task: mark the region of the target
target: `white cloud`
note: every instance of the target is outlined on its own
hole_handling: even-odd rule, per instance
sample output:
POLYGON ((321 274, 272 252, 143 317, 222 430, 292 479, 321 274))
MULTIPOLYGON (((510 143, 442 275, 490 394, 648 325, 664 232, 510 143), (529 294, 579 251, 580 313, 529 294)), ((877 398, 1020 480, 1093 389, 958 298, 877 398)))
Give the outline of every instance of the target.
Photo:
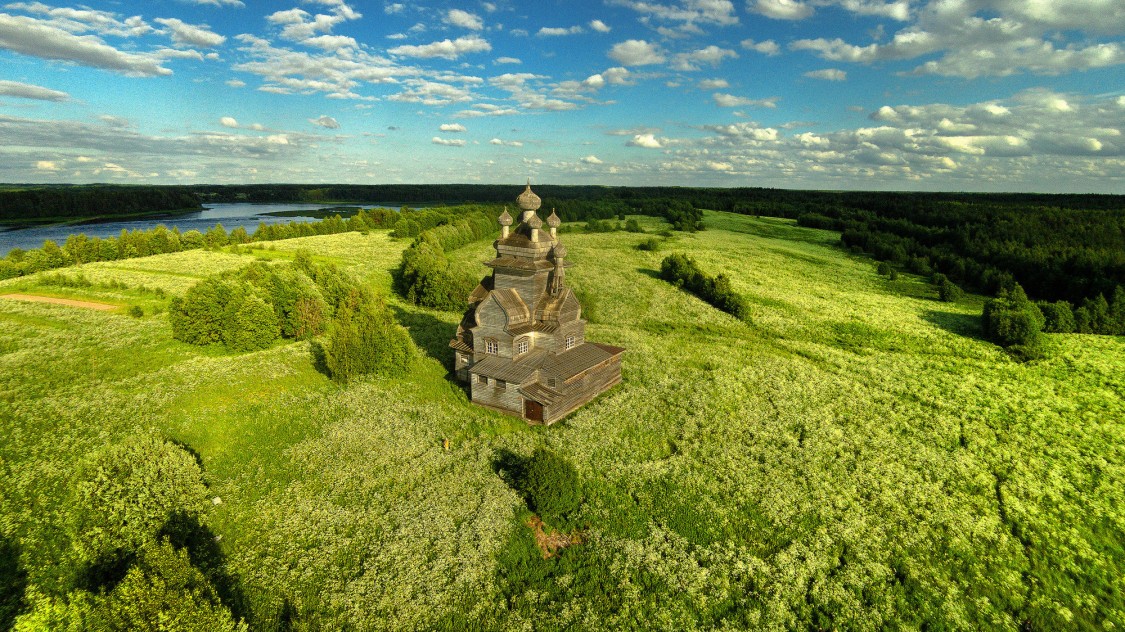
POLYGON ((0 80, 0 96, 5 96, 37 100, 60 102, 68 100, 70 96, 65 92, 59 91, 35 85, 12 81, 4 80, 0 80))
POLYGON ((702 80, 697 84, 699 89, 707 91, 718 89, 729 88, 729 83, 726 79, 716 78, 714 79, 710 79, 702 80))
POLYGON ((240 0, 186 0, 192 4, 220 7, 226 6, 239 7, 245 7, 244 3, 240 0))
POLYGON ((405 45, 392 48, 386 51, 394 55, 422 58, 441 58, 453 60, 464 54, 490 51, 492 48, 488 41, 474 35, 458 38, 452 41, 448 39, 424 45, 405 45))
POLYGON ((542 27, 537 33, 538 36, 562 36, 582 33, 585 30, 580 26, 575 25, 567 28, 557 27, 542 27))
POLYGON ((401 13, 405 9, 405 5, 400 3, 393 3, 391 4, 387 4, 384 8, 384 12, 389 15, 401 13))
POLYGON ((225 84, 230 87, 235 88, 241 88, 246 86, 247 84, 243 81, 236 79, 226 80, 225 84))
POLYGON ((685 53, 680 53, 675 56, 672 64, 672 68, 679 71, 694 71, 699 69, 699 63, 705 63, 716 66, 722 62, 722 60, 728 57, 733 58, 738 58, 738 54, 735 51, 721 48, 715 45, 711 45, 704 48, 685 53))
POLYGON ((239 128, 239 123, 235 118, 227 116, 223 116, 219 121, 222 126, 230 128, 239 128))
POLYGON ((644 40, 626 40, 613 46, 608 56, 625 66, 637 66, 664 63, 665 57, 659 47, 644 40))
POLYGON ((169 29, 171 38, 174 44, 205 48, 218 46, 226 41, 226 37, 213 32, 208 25, 194 25, 185 23, 178 19, 170 18, 158 18, 153 20, 169 29))
POLYGON ((612 29, 601 20, 595 19, 589 22, 590 28, 597 32, 604 33, 609 33, 612 29))
POLYGON ((315 119, 309 119, 309 122, 313 125, 329 129, 339 129, 340 125, 338 121, 332 117, 326 115, 322 115, 315 119))
POLYGON ((776 108, 777 97, 772 97, 764 99, 753 99, 722 93, 715 93, 712 95, 716 104, 722 107, 735 107, 748 106, 755 107, 776 108))
POLYGON ((630 146, 652 149, 658 149, 663 147, 662 143, 651 133, 633 135, 633 139, 625 143, 630 146))
POLYGON ((748 0, 748 10, 774 19, 791 20, 800 20, 811 16, 814 11, 812 7, 795 0, 748 0))
POLYGON ((517 147, 515 148, 523 147, 523 143, 519 141, 504 141, 498 138, 493 138, 488 142, 493 145, 502 146, 517 147))
POLYGON ((612 67, 599 74, 611 85, 633 85, 630 76, 631 74, 629 70, 623 67, 612 67))
POLYGON ((820 70, 806 72, 803 76, 811 78, 820 79, 830 81, 845 81, 847 77, 847 73, 845 71, 837 69, 822 69, 820 70))
POLYGON ((522 64, 522 61, 520 59, 512 57, 498 57, 493 63, 497 65, 506 64, 522 64))
POLYGON ((430 141, 434 144, 445 146, 461 147, 465 145, 466 141, 462 139, 444 139, 436 136, 430 141))
POLYGON ((587 164, 596 165, 603 164, 603 161, 598 158, 598 157, 594 155, 590 155, 581 159, 581 162, 587 164))
POLYGON ((36 162, 36 169, 42 171, 58 171, 60 168, 55 161, 40 160, 36 162))
POLYGON ((171 75, 172 71, 163 67, 156 56, 149 54, 125 52, 108 45, 98 37, 90 35, 78 36, 57 27, 46 21, 20 16, 14 16, 0 13, 0 48, 23 54, 47 59, 70 62, 117 72, 131 76, 148 76, 171 75))
POLYGON ((482 19, 476 15, 460 9, 450 9, 445 17, 445 22, 452 25, 471 30, 480 30, 484 28, 482 19))
POLYGON ((611 4, 627 7, 644 15, 643 19, 653 19, 669 22, 679 22, 681 29, 691 32, 699 31, 697 24, 714 24, 722 26, 730 26, 738 23, 738 18, 735 14, 734 4, 728 0, 680 0, 674 4, 665 5, 641 0, 610 0, 611 4))
POLYGON ((741 46, 748 50, 753 50, 757 52, 771 56, 779 54, 780 48, 776 42, 772 40, 767 40, 760 42, 756 42, 752 39, 746 39, 741 41, 741 46))
POLYGON ((467 131, 466 126, 459 124, 455 123, 453 124, 443 124, 439 126, 440 131, 445 132, 458 133, 467 131))

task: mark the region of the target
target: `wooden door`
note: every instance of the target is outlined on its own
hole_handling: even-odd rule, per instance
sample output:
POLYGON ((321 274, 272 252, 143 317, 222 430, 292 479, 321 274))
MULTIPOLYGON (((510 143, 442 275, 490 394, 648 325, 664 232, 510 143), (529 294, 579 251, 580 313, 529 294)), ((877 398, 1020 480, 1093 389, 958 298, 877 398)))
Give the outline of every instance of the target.
POLYGON ((538 402, 529 399, 525 399, 525 409, 524 414, 525 418, 532 421, 541 422, 543 421, 543 406, 538 402))

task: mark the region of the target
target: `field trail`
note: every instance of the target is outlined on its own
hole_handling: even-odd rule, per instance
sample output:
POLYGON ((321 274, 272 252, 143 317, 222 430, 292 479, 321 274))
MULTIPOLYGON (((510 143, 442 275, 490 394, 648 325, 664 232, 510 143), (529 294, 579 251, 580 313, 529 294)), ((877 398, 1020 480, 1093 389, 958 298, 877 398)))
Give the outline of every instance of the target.
POLYGON ((16 293, 0 295, 0 298, 25 301, 48 303, 81 308, 103 311, 107 311, 117 309, 118 305, 54 297, 33 295, 16 293))

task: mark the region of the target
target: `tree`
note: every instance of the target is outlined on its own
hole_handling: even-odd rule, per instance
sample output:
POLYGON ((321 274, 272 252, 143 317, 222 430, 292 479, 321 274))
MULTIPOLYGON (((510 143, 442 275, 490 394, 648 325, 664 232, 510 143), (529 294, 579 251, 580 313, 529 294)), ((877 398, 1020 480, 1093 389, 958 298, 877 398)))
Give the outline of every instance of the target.
POLYGON ((406 330, 395 321, 392 315, 380 298, 364 288, 355 288, 344 304, 337 311, 335 319, 329 327, 326 341, 322 348, 326 368, 333 379, 343 382, 368 374, 397 375, 405 371, 413 357, 413 344, 406 330))
POLYGON ((1053 303, 1044 301, 1036 303, 1044 317, 1044 331, 1050 333, 1074 333, 1077 327, 1073 307, 1067 301, 1057 301, 1053 303))
POLYGON ((518 485, 526 498, 530 509, 538 514, 550 525, 561 528, 569 525, 583 498, 577 471, 571 463, 553 451, 543 448, 537 448, 527 462, 518 485))
POLYGON ((1112 301, 1109 308, 1109 312, 1112 330, 1109 332, 1115 335, 1125 335, 1125 285, 1120 285, 1115 288, 1112 301))
POLYGON ((1020 359, 1030 359, 1041 357, 1041 332, 1044 326, 1044 317, 1039 308, 1029 301, 1022 287, 1017 283, 1009 290, 1001 290, 995 298, 986 302, 982 314, 982 324, 987 336, 1020 359))
POLYGON ((945 278, 938 287, 939 299, 945 302, 955 302, 963 298, 964 292, 960 287, 947 278, 945 278))
POLYGON ((241 303, 225 321, 222 330, 222 338, 225 345, 234 351, 252 351, 267 348, 279 335, 278 319, 273 307, 254 293, 248 293, 243 296, 241 303))

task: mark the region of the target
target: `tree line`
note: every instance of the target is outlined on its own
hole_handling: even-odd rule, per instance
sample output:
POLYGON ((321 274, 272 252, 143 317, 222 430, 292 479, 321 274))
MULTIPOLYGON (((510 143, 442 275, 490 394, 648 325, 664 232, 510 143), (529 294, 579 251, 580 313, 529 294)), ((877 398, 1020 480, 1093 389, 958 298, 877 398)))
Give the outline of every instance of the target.
POLYGON ((65 186, 42 186, 0 189, 0 220, 56 219, 130 215, 183 210, 193 210, 201 208, 201 198, 188 187, 176 186, 69 185, 65 186))
POLYGON ((673 254, 664 258, 661 263, 660 277, 678 287, 689 291, 713 306, 745 322, 750 322, 749 304, 743 296, 734 291, 729 278, 724 273, 713 277, 701 269, 694 259, 682 254, 673 254))

